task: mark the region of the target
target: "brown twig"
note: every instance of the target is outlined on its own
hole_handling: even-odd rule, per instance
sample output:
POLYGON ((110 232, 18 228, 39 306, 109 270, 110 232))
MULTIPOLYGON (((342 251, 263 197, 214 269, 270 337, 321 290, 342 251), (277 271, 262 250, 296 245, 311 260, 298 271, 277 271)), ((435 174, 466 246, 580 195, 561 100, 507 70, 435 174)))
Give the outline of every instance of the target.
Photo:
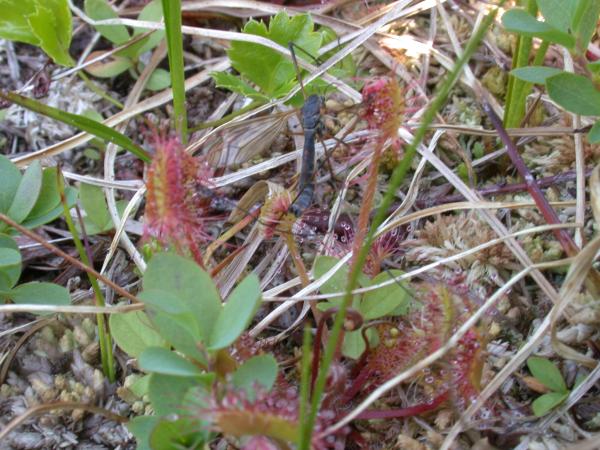
MULTIPOLYGON (((496 184, 477 190, 477 194, 484 196, 488 196, 525 191, 529 188, 526 183, 512 183, 510 184, 496 184)), ((536 181, 540 188, 545 188, 569 181, 575 180, 577 176, 576 172, 573 170, 542 178, 536 181)), ((415 205, 420 208, 428 207, 443 204, 464 201, 465 197, 461 194, 455 194, 442 197, 418 200, 415 205)), ((592 169, 587 169, 584 176, 587 178, 591 175, 592 169)))
POLYGON ((124 423, 128 421, 128 418, 121 416, 103 408, 76 402, 57 402, 53 403, 38 405, 30 408, 22 414, 10 421, 4 429, 0 431, 0 441, 4 441, 8 434, 13 431, 30 417, 44 412, 59 409, 76 409, 87 410, 94 413, 102 415, 110 419, 120 423, 124 423))
POLYGON ((121 296, 135 302, 141 302, 138 298, 124 289, 92 268, 87 266, 78 260, 69 255, 57 247, 47 242, 40 236, 15 222, 9 217, 7 215, 0 213, 0 220, 19 231, 22 234, 33 240, 51 252, 63 258, 70 263, 95 277, 103 283, 111 288, 121 296))
MULTIPOLYGON (((483 108, 492 123, 505 147, 508 155, 519 174, 524 179, 527 190, 533 199, 546 221, 550 224, 557 224, 561 223, 555 211, 545 197, 538 183, 519 153, 516 146, 504 128, 501 120, 494 111, 488 101, 483 101, 483 108)), ((557 229, 552 231, 565 252, 569 256, 574 256, 578 253, 579 249, 565 229, 557 229)))

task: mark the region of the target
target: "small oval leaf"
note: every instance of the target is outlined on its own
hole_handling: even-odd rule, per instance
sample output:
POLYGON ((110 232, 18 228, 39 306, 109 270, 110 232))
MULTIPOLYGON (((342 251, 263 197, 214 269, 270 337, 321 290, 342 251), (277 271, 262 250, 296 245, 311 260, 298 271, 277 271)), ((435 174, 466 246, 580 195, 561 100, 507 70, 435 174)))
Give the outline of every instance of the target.
POLYGON ((149 388, 148 393, 152 407, 157 415, 164 415, 181 413, 182 414, 189 414, 189 407, 183 407, 183 400, 187 392, 212 380, 212 374, 206 374, 196 377, 185 377, 165 375, 155 372, 150 375, 149 388))
POLYGON ((146 85, 146 88, 152 91, 158 91, 163 90, 169 87, 171 83, 171 78, 169 72, 160 68, 158 68, 153 71, 146 85))
POLYGON ((153 256, 144 275, 143 282, 144 290, 156 289, 162 291, 168 291, 173 295, 184 301, 188 309, 193 315, 200 326, 203 341, 207 342, 221 309, 221 302, 220 297, 210 276, 195 263, 190 260, 172 253, 160 253, 153 256))
POLYGON ((114 338, 117 344, 124 352, 133 357, 138 358, 145 349, 151 347, 165 347, 165 342, 163 339, 153 327, 147 315, 141 311, 119 314, 111 314, 109 320, 111 334, 114 338))
MULTIPOLYGON (((118 15, 106 0, 85 0, 84 7, 86 14, 91 18, 95 20, 101 20, 118 18, 118 15)), ((123 44, 129 40, 130 36, 125 26, 121 25, 112 26, 108 25, 94 27, 104 37, 110 41, 118 45, 123 44)))
POLYGON ((243 363, 234 373, 232 377, 232 381, 235 386, 248 392, 252 392, 255 385, 262 385, 267 391, 271 389, 277 377, 278 367, 277 362, 272 355, 265 354, 252 357, 243 363))
POLYGON ((226 347, 232 344, 248 326, 260 304, 261 298, 261 292, 258 277, 254 274, 250 274, 234 289, 218 316, 211 334, 209 350, 218 350, 226 347))
MULTIPOLYGON (((126 71, 134 65, 131 60, 125 57, 116 55, 112 55, 85 67, 85 71, 93 76, 100 78, 109 78, 114 77, 126 71)), ((100 51, 95 51, 90 54, 86 60, 91 60, 106 52, 100 51)))
POLYGON ((13 201, 13 199, 16 193, 22 177, 22 175, 18 168, 6 157, 4 155, 0 155, 0 212, 6 213, 13 201))
POLYGON ((508 31, 531 37, 537 37, 551 42, 560 44, 570 49, 574 47, 575 41, 574 37, 551 26, 545 22, 539 21, 529 13, 521 9, 511 9, 502 16, 502 22, 504 26, 508 31))
POLYGON ((510 74, 519 79, 525 81, 536 84, 544 85, 546 83, 546 79, 551 76, 556 75, 562 72, 560 69, 550 67, 536 66, 532 66, 528 67, 522 67, 511 71, 510 74))
POLYGON ((600 91, 597 90, 591 80, 583 76, 565 72, 560 74, 549 77, 546 82, 549 96, 557 103, 568 111, 576 114, 594 116, 600 116, 600 91))
MULTIPOLYGON (((406 286, 396 281, 395 283, 385 286, 373 291, 368 291, 364 296, 360 304, 360 311, 366 320, 370 320, 382 317, 391 313, 396 310, 404 308, 407 309, 409 302, 409 294, 406 286)), ((375 285, 391 279, 404 273, 399 270, 392 270, 388 272, 381 272, 371 280, 371 285, 375 285)))
POLYGON ((566 399, 569 394, 568 392, 563 393, 561 392, 551 392, 538 397, 532 404, 532 408, 535 415, 539 417, 544 415, 560 404, 566 399))
POLYGON ((591 144, 596 144, 600 143, 600 121, 597 121, 592 127, 587 136, 588 140, 591 144))
POLYGON ((181 377, 191 377, 204 374, 200 369, 192 363, 178 355, 174 352, 164 348, 158 347, 149 347, 142 352, 139 358, 139 364, 140 368, 146 371, 166 375, 181 377))
POLYGON ((44 282, 31 282, 19 285, 10 291, 10 296, 14 303, 19 304, 53 305, 54 306, 69 305, 71 301, 69 293, 67 289, 56 284, 44 282))
MULTIPOLYGON (((5 277, 5 282, 0 281, 0 290, 7 290, 12 288, 17 282, 20 276, 21 270, 21 255, 18 249, 3 247, 0 250, 0 271, 5 277)), ((4 235, 0 235, 0 236, 4 237, 4 235)), ((7 236, 6 239, 10 239, 7 236)))
POLYGON ((538 357, 530 357, 527 361, 528 367, 534 377, 551 390, 557 392, 566 392, 567 390, 566 384, 560 371, 551 361, 546 358, 538 357))
POLYGON ((11 217, 15 222, 20 223, 24 221, 32 210, 40 194, 42 183, 42 170, 39 161, 35 161, 26 170, 20 182, 7 215, 11 217))

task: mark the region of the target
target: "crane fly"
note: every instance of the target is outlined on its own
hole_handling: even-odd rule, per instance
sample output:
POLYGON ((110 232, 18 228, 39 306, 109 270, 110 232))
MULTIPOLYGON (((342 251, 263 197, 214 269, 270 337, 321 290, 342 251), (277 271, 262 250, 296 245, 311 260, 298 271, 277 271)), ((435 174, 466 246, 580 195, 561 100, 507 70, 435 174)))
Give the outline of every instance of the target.
MULTIPOLYGON (((294 51, 294 44, 290 42, 289 47, 305 101, 300 111, 300 116, 304 137, 300 171, 295 195, 286 209, 276 208, 277 212, 269 217, 268 208, 259 212, 256 200, 253 195, 248 195, 246 200, 242 199, 234 208, 227 204, 226 210, 232 211, 229 221, 237 224, 233 227, 238 231, 252 220, 256 219, 272 231, 297 237, 302 241, 314 237, 315 231, 328 223, 329 214, 312 210, 305 219, 301 220, 313 202, 315 190, 315 163, 316 139, 320 137, 322 128, 321 111, 324 101, 321 96, 314 94, 307 97, 294 51), (284 218, 287 212, 291 212, 297 219, 290 228, 290 217, 284 218), (275 224, 281 224, 278 230, 275 224)), ((225 170, 238 166, 265 152, 274 140, 283 133, 289 118, 298 111, 294 109, 242 121, 233 121, 220 127, 218 131, 210 134, 191 146, 188 151, 193 150, 202 145, 204 154, 212 167, 225 170)), ((335 179, 331 165, 328 164, 332 180, 335 179)), ((346 231, 350 227, 349 223, 344 223, 346 231)), ((222 199, 213 202, 224 204, 222 199)), ((329 162, 326 155, 325 161, 329 162)))
POLYGON ((304 134, 304 139, 299 186, 299 192, 295 200, 292 204, 291 209, 296 216, 300 216, 304 210, 310 206, 314 193, 314 181, 315 139, 321 127, 321 119, 320 112, 322 101, 320 97, 316 95, 310 95, 301 109, 304 134))

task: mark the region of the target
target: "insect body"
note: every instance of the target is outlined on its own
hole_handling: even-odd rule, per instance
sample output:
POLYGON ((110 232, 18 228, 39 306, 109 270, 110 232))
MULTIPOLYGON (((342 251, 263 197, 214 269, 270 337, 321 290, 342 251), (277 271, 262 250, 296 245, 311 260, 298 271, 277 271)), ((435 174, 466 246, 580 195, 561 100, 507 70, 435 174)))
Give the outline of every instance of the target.
POLYGON ((296 216, 300 216, 305 209, 311 204, 314 192, 314 184, 313 180, 314 170, 315 148, 315 140, 321 126, 320 117, 320 111, 322 103, 322 99, 317 95, 310 95, 301 110, 304 134, 304 141, 299 185, 298 190, 299 194, 292 205, 291 210, 296 216))

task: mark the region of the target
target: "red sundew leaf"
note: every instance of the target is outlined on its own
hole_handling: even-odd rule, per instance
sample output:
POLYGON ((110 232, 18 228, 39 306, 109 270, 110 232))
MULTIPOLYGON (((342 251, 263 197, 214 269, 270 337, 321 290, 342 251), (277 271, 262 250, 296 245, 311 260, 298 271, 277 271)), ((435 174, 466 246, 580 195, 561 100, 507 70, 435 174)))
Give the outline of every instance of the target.
POLYGON ((404 93, 398 84, 394 79, 387 77, 381 77, 367 82, 362 90, 364 108, 363 115, 370 129, 379 130, 383 138, 391 138, 395 137, 404 117, 405 105, 404 93))
MULTIPOLYGON (((426 282, 419 285, 411 284, 416 293, 415 298, 422 304, 405 318, 398 319, 395 325, 387 323, 378 326, 379 345, 368 354, 365 366, 355 380, 368 376, 372 385, 378 385, 413 365, 418 361, 443 346, 452 333, 465 321, 464 315, 457 312, 464 310, 464 304, 469 300, 447 289, 441 282, 426 282)), ((426 395, 440 396, 448 392, 456 405, 462 409, 479 393, 483 361, 483 340, 477 329, 471 329, 459 342, 455 349, 444 359, 445 363, 425 369, 417 378, 422 382, 426 395)))
MULTIPOLYGON (((297 390, 292 388, 280 377, 271 391, 267 392, 259 386, 255 386, 254 395, 250 398, 244 390, 238 390, 230 385, 223 397, 218 399, 214 397, 206 398, 203 402, 205 406, 199 410, 199 416, 204 420, 210 420, 212 427, 225 434, 239 437, 250 436, 260 437, 282 442, 297 443, 299 428, 299 408, 297 390)), ((350 430, 349 426, 345 427, 331 435, 319 436, 319 432, 324 430, 333 424, 341 411, 334 409, 341 406, 338 396, 335 405, 329 406, 324 401, 316 418, 311 448, 317 450, 324 450, 332 448, 333 443, 343 446, 334 448, 344 448, 343 443, 350 430)))
POLYGON ((157 136, 155 140, 156 153, 149 169, 147 187, 148 191, 145 215, 145 237, 155 239, 164 249, 173 249, 183 256, 192 256, 196 262, 202 265, 202 257, 198 244, 209 240, 209 236, 204 232, 203 221, 203 213, 205 209, 200 196, 196 195, 197 188, 205 184, 211 175, 211 171, 201 160, 186 153, 183 147, 176 138, 157 136))
POLYGON ((415 310, 405 320, 399 320, 396 326, 386 323, 377 327, 380 343, 368 356, 367 367, 375 376, 378 382, 384 382, 392 376, 410 366, 438 348, 445 339, 447 326, 443 325, 448 322, 438 295, 432 291, 425 297, 419 299, 426 303, 421 307, 415 310))

